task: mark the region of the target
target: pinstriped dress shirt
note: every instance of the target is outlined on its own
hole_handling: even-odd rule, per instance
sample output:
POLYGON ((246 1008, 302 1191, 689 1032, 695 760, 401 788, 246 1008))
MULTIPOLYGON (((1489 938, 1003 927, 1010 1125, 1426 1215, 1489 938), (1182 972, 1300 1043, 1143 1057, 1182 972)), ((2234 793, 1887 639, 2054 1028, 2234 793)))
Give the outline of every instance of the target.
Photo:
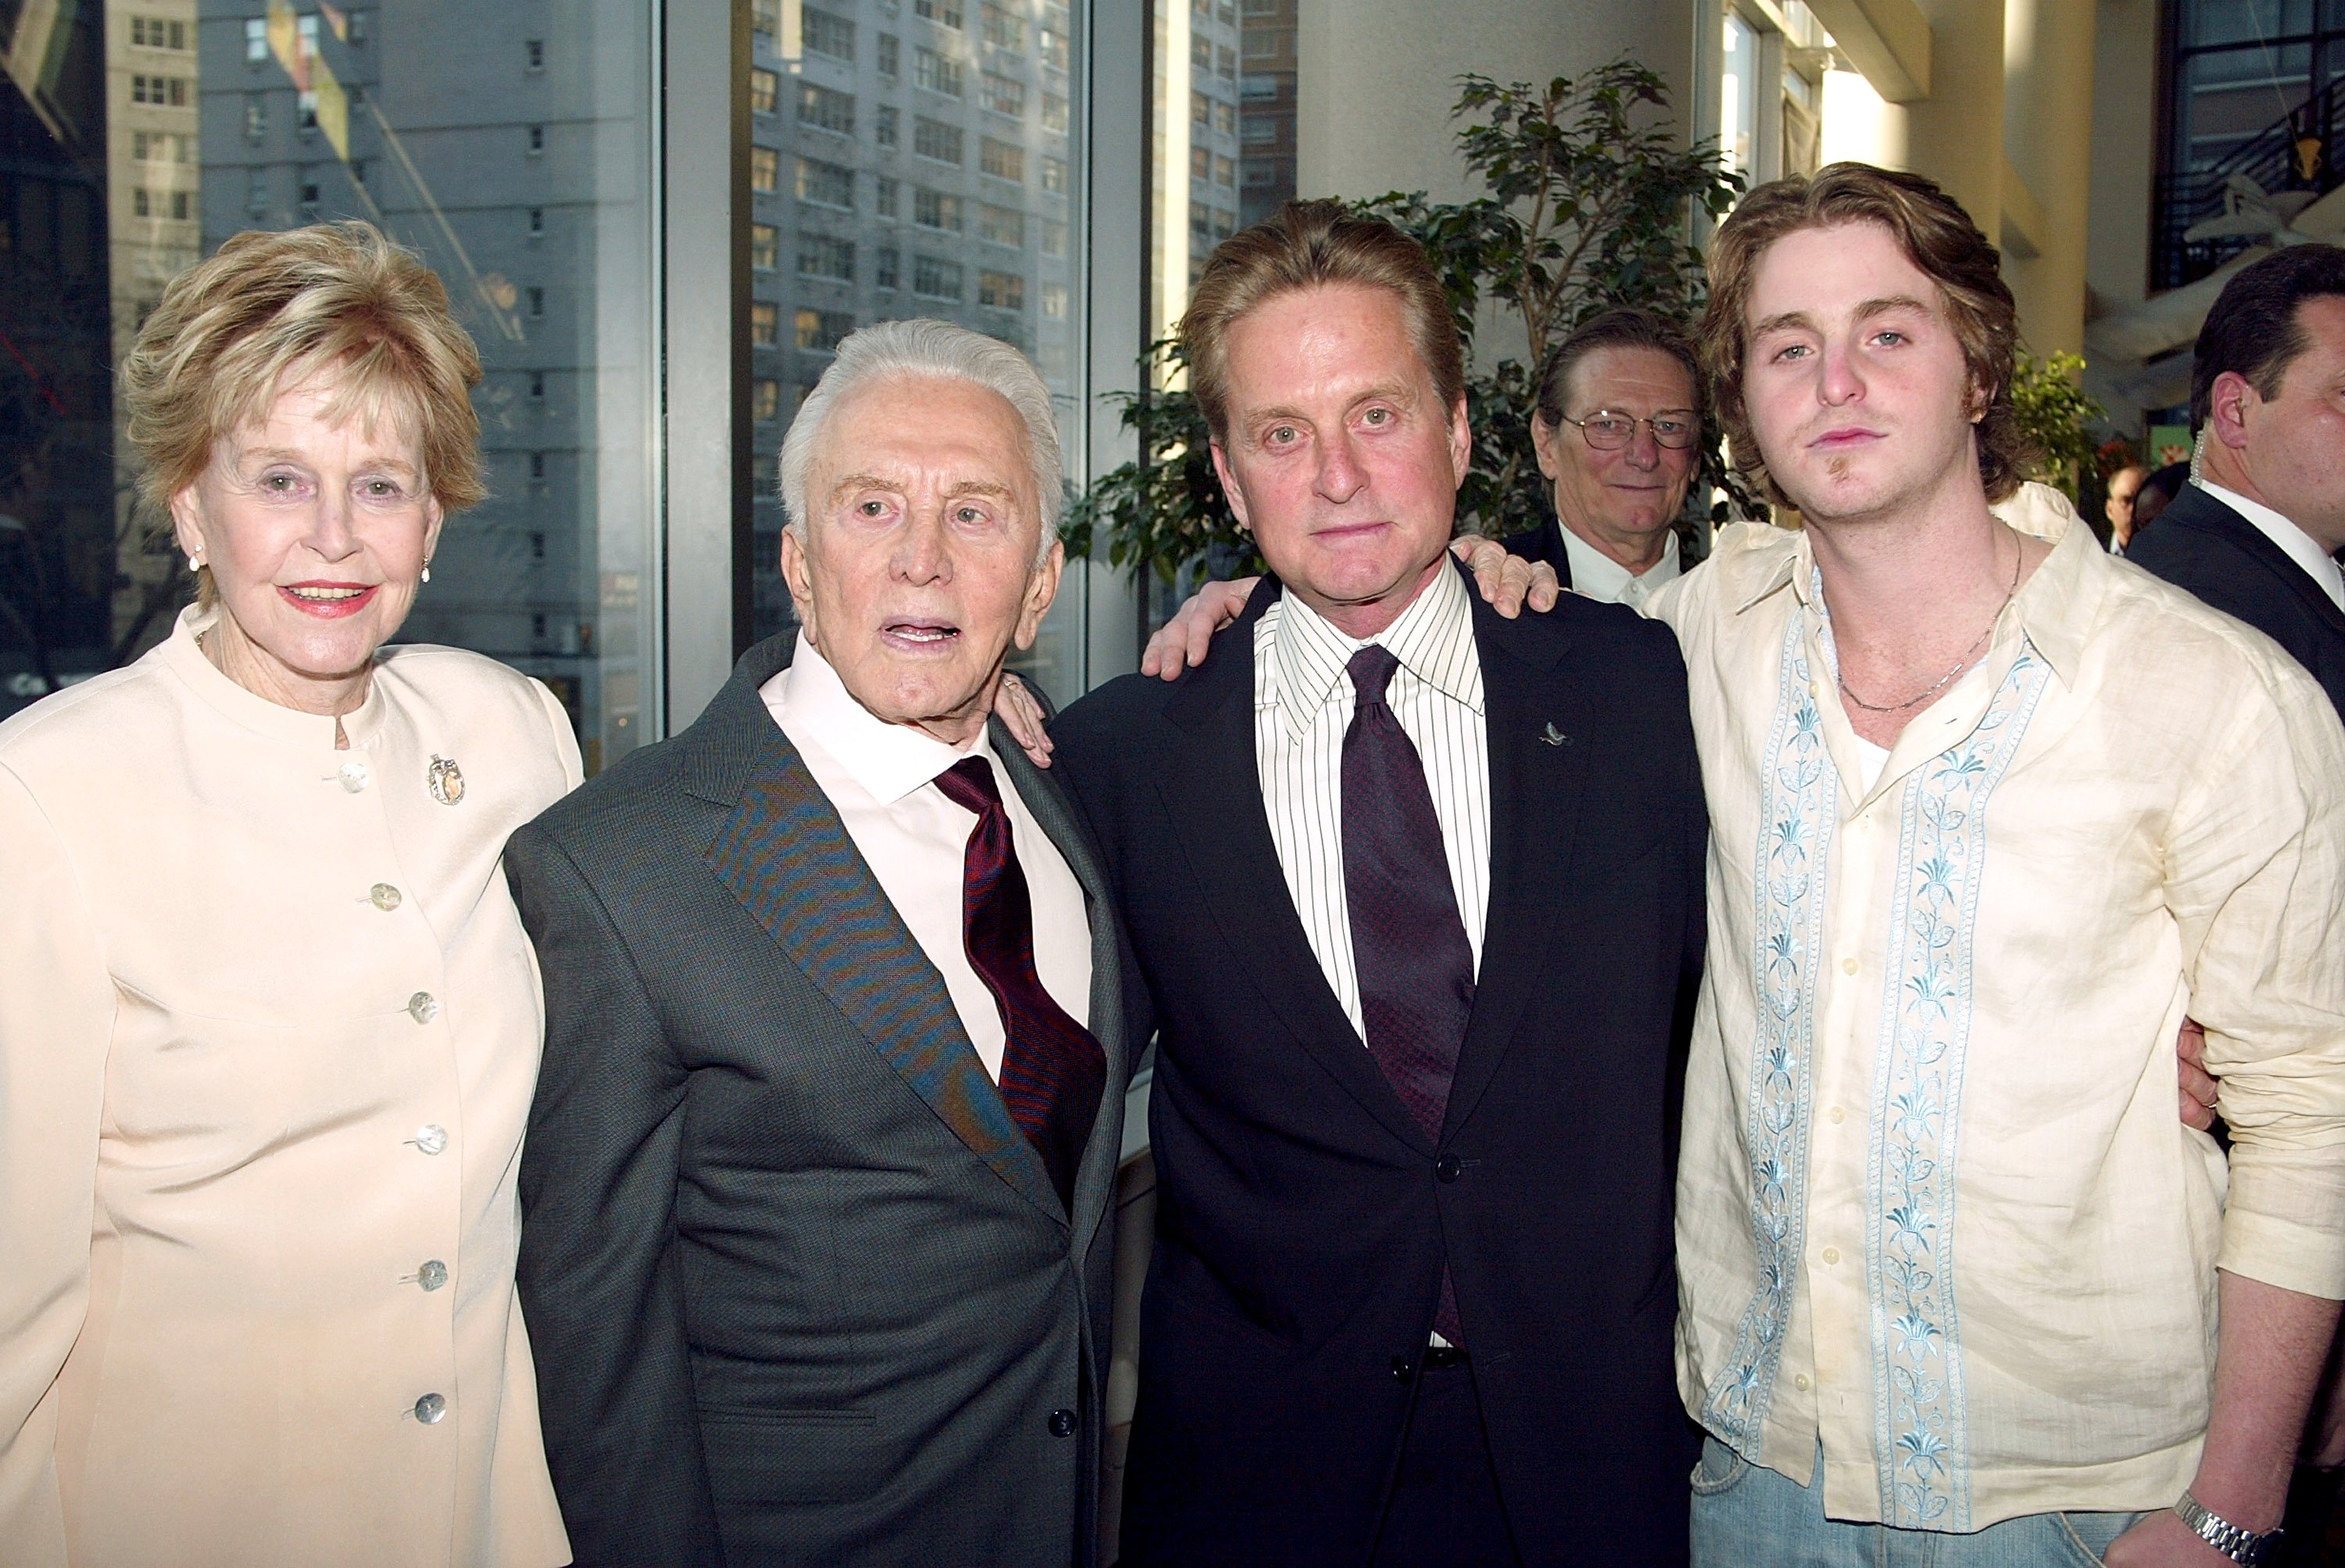
POLYGON ((1423 761, 1457 904, 1477 971, 1482 952, 1490 849, 1489 774, 1482 677, 1467 588, 1446 563, 1428 587, 1383 632, 1365 641, 1350 638, 1290 593, 1271 604, 1255 626, 1255 749, 1265 811, 1284 878, 1315 956, 1355 1030, 1365 1035, 1345 888, 1342 833, 1342 744, 1355 706, 1346 662, 1362 647, 1379 643, 1398 659, 1386 701, 1423 761))

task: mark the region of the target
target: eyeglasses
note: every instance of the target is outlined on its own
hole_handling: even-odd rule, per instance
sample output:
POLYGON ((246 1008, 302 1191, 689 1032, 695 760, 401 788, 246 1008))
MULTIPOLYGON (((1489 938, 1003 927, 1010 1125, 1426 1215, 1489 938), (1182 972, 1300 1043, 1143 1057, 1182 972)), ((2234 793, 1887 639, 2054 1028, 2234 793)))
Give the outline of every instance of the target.
POLYGON ((1657 446, 1675 451, 1693 447, 1700 434, 1700 419, 1690 411, 1666 411, 1647 420, 1600 409, 1581 420, 1564 416, 1564 423, 1577 426, 1589 448, 1599 451, 1619 450, 1631 443, 1639 423, 1650 428, 1657 446))

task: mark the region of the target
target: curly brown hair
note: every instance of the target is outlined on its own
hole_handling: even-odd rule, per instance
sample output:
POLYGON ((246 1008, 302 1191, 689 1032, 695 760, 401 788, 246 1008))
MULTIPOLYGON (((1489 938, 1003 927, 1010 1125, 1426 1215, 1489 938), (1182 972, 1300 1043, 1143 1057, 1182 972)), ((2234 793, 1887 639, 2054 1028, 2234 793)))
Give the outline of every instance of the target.
POLYGON ((1870 222, 1888 229, 1910 261, 1936 284, 1944 313, 1962 351, 1970 379, 1980 476, 1988 501, 2002 501, 2016 491, 2034 465, 2036 453, 2017 424, 2012 390, 2017 350, 2016 310, 2011 291, 2000 276, 1998 253, 1959 204, 1924 177, 1842 161, 1811 177, 1790 177, 1753 188, 1720 229, 1709 252, 1710 300, 1696 336, 1713 401, 1737 470, 1759 483, 1778 504, 1793 504, 1767 473, 1749 421, 1741 386, 1749 332, 1747 308, 1760 260, 1774 242, 1798 231, 1870 222))

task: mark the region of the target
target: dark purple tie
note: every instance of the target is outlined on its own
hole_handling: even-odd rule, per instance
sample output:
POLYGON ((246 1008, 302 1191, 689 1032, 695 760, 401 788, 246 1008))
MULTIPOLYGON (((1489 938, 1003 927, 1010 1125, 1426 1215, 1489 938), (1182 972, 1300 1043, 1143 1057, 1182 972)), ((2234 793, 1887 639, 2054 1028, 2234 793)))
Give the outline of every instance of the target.
POLYGON ((990 763, 980 756, 957 762, 935 781, 951 801, 978 815, 964 855, 964 940, 967 957, 997 1002, 1007 1036, 999 1082, 1000 1091, 1015 1121, 1037 1149, 1071 1217, 1075 1180, 1106 1082, 1104 1055, 1096 1039, 1050 996, 1039 979, 1034 956, 1030 898, 990 763))
MULTIPOLYGON (((1402 1101, 1431 1140, 1437 1144, 1475 992, 1472 959, 1447 862, 1441 830, 1419 755, 1387 705, 1385 694, 1399 662, 1387 649, 1371 645, 1354 653, 1347 667, 1357 701, 1342 748, 1342 834, 1346 898, 1367 1047, 1402 1101)), ((1445 1264, 1435 1329, 1451 1343, 1460 1343, 1453 1293, 1445 1264)))

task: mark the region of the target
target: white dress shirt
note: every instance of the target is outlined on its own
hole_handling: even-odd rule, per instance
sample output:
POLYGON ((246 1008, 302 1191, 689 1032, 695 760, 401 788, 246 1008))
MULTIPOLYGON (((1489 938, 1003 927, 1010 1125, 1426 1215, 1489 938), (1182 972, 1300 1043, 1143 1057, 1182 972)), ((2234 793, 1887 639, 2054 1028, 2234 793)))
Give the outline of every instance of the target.
POLYGON ((953 765, 973 755, 989 760, 1010 820, 1015 852, 1030 893, 1035 964, 1043 987, 1067 1013, 1088 1028, 1091 972, 1091 935, 1083 891, 1056 847, 1034 820, 981 730, 969 746, 953 748, 910 726, 883 722, 855 699, 833 667, 801 633, 792 662, 759 688, 767 708, 838 814, 850 838, 922 952, 938 972, 987 1073, 999 1082, 1007 1035, 998 1003, 968 958, 964 939, 963 859, 977 816, 948 799, 933 781, 953 765))
POLYGON ((1601 603, 1622 603, 1641 612, 1653 595, 1681 575, 1678 540, 1673 528, 1666 534, 1662 558, 1642 574, 1634 574, 1559 523, 1573 591, 1601 603))
POLYGON ((2272 508, 2218 484, 2195 477, 2192 483, 2243 516, 2305 570, 2340 608, 2345 610, 2345 574, 2331 555, 2294 523, 2272 508))
POLYGON ((1382 645, 1400 662, 1387 687, 1387 704, 1423 762, 1460 915, 1477 971, 1483 945, 1490 840, 1489 779, 1482 678, 1467 589, 1446 563, 1430 585, 1384 631, 1365 641, 1350 638, 1290 593, 1272 603, 1255 626, 1255 748, 1266 815, 1287 886, 1324 974, 1355 1030, 1365 1038, 1345 892, 1342 834, 1342 744, 1356 706, 1346 662, 1363 646, 1382 645))
POLYGON ((2345 1287, 2345 742, 2334 710, 2301 667, 2265 636, 2106 553, 2055 493, 2032 484, 1997 513, 2054 547, 1997 619, 1985 657, 1908 722, 1876 774, 1837 697, 1831 624, 1808 535, 1741 524, 1653 607, 1680 635, 1711 810, 1708 954, 1688 1073, 1678 1194, 1680 1390, 1701 1424, 1750 1460, 1804 1481, 1822 1449, 1823 1507, 1833 1518, 1961 1532, 2027 1513, 2163 1508, 2190 1481, 2205 1438, 2217 1349, 2216 1268, 2333 1300, 2345 1287), (2202 1022, 2233 1149, 2175 1123, 2175 1036, 2186 1013, 2202 1022))

